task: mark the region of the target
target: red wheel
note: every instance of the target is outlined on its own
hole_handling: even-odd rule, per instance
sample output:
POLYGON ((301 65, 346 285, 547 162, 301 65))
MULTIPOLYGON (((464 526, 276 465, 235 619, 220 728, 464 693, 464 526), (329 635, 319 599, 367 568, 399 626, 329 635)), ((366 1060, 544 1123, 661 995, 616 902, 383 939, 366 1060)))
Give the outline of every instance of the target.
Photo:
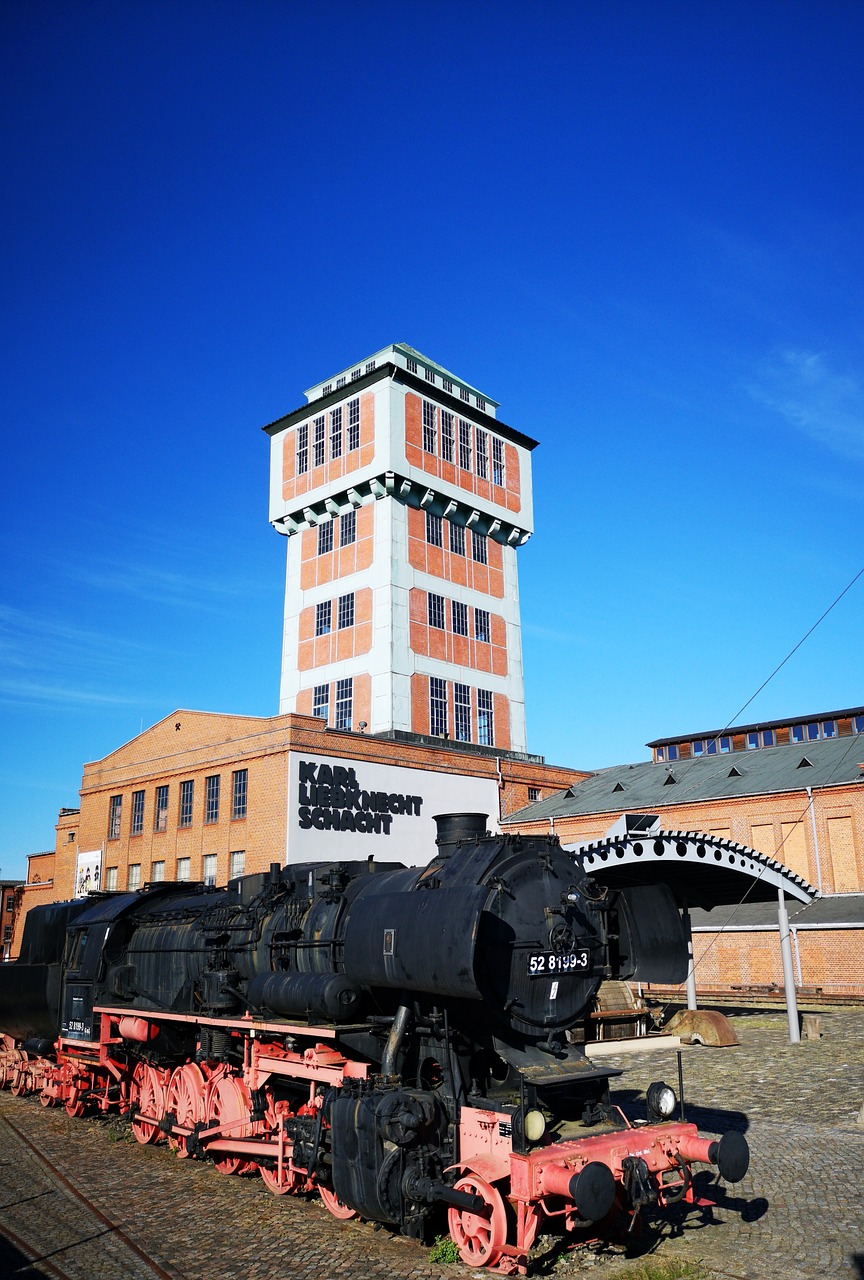
MULTIPOLYGON (((195 1064, 189 1063, 173 1071, 167 1090, 166 1111, 173 1114, 178 1126, 191 1129, 203 1118, 205 1088, 203 1075, 195 1064)), ((188 1154, 185 1137, 169 1136, 169 1145, 176 1151, 179 1158, 185 1158, 188 1154)))
POLYGON ((143 1145, 158 1142, 162 1135, 157 1123, 149 1123, 138 1118, 140 1114, 151 1116, 157 1121, 162 1118, 165 1112, 165 1093, 157 1072, 145 1063, 139 1062, 135 1069, 130 1091, 130 1110, 133 1116, 131 1127, 136 1141, 143 1145))
POLYGON ((77 1090, 73 1090, 72 1095, 65 1101, 65 1109, 68 1115, 72 1118, 79 1118, 84 1115, 86 1107, 84 1102, 79 1098, 77 1090))
POLYGON ((262 1178, 268 1188, 273 1194, 280 1195, 288 1193, 296 1193, 302 1188, 305 1178, 286 1159, 283 1163, 282 1175, 280 1180, 277 1167, 268 1168, 263 1165, 258 1167, 262 1178))
MULTIPOLYGON (((252 1136, 253 1130, 249 1115, 251 1101, 247 1087, 237 1077, 224 1075, 211 1082, 208 1088, 206 1102, 206 1114, 208 1123, 218 1124, 224 1128, 223 1136, 227 1138, 246 1139, 252 1136)), ((226 1153, 213 1154, 215 1166, 220 1173, 227 1175, 247 1172, 254 1166, 247 1158, 226 1153)))
POLYGON ((457 1182, 454 1189, 481 1197, 487 1206, 482 1214, 474 1214, 453 1208, 448 1211, 449 1233, 457 1245, 463 1262, 472 1267, 491 1266, 498 1261, 506 1241, 507 1228, 506 1213, 502 1198, 496 1189, 477 1175, 471 1173, 457 1182))
POLYGON ((329 1188, 319 1185, 318 1189, 323 1202, 330 1213, 338 1219, 347 1221, 358 1216, 357 1211, 347 1205, 329 1188))

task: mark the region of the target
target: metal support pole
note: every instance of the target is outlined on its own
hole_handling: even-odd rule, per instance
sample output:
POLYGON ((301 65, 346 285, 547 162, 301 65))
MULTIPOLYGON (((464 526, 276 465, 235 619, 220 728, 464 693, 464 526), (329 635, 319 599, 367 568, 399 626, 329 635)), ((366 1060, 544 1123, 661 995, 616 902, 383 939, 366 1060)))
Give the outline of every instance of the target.
POLYGON ((693 939, 691 921, 687 903, 685 899, 682 906, 682 919, 687 940, 688 960, 688 967, 686 985, 687 1008, 693 1010, 697 1009, 697 1003, 693 946, 693 939))
POLYGON ((797 996, 794 977, 789 924, 783 889, 778 887, 778 917, 785 996, 786 1000, 790 1043, 800 1043, 801 1038, 797 1002, 797 996))

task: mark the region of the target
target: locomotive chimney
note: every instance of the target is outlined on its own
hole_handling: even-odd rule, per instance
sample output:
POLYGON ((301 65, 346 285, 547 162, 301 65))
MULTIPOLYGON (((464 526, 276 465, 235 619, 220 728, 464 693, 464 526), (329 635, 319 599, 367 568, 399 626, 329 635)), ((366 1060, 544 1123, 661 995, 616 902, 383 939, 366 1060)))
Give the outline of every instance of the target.
POLYGON ((487 814, 479 813, 434 814, 437 831, 436 843, 441 856, 450 856, 458 842, 482 839, 486 834, 487 814))

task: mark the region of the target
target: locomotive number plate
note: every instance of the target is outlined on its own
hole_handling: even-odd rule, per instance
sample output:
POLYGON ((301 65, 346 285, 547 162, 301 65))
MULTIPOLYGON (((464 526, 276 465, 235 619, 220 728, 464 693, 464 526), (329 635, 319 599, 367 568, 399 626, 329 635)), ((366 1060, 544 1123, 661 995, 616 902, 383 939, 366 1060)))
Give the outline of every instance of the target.
POLYGON ((586 949, 579 949, 568 952, 558 953, 547 951, 529 953, 527 960, 529 976, 544 976, 552 974, 557 975, 571 973, 579 973, 583 974, 589 971, 590 965, 590 952, 586 949))

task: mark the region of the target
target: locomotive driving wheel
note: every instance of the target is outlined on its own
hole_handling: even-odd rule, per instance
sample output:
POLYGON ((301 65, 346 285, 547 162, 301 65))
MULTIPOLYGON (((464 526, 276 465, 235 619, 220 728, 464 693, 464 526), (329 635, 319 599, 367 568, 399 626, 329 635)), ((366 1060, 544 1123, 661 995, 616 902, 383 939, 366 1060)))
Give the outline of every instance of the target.
POLYGON ((331 1189, 319 1184, 318 1188, 323 1202, 330 1213, 338 1219, 347 1221, 358 1216, 357 1211, 346 1204, 331 1189))
POLYGON ((480 1197, 485 1203, 484 1212, 477 1214, 454 1208, 448 1210, 448 1220, 450 1235, 459 1248, 461 1260, 471 1267, 493 1266, 501 1256, 503 1247, 506 1243, 507 1229, 506 1213, 503 1201, 498 1191, 478 1175, 470 1173, 455 1183, 455 1190, 480 1197))
POLYGON ((157 1123, 150 1123, 139 1118, 139 1114, 150 1116, 158 1121, 165 1113, 165 1093, 157 1071, 146 1063, 140 1062, 135 1067, 132 1083, 130 1100, 133 1117, 131 1124, 132 1131, 136 1141, 143 1145, 157 1142, 162 1135, 157 1123))
MULTIPOLYGON (((246 1139, 252 1135, 252 1127, 249 1121, 250 1101, 248 1090, 245 1085, 234 1076, 223 1075, 210 1082, 206 1100, 206 1120, 223 1127, 223 1136, 227 1138, 246 1139)), ((224 1175, 239 1174, 249 1171, 255 1165, 246 1158, 228 1153, 214 1154, 214 1163, 217 1170, 224 1175)))
MULTIPOLYGON (((174 1115, 176 1125, 184 1128, 193 1129, 196 1123, 203 1118, 205 1086, 202 1073, 194 1063, 189 1063, 175 1069, 168 1084, 166 1111, 174 1115)), ((172 1149, 176 1151, 179 1159, 189 1156, 185 1136, 169 1136, 168 1141, 172 1149)))

